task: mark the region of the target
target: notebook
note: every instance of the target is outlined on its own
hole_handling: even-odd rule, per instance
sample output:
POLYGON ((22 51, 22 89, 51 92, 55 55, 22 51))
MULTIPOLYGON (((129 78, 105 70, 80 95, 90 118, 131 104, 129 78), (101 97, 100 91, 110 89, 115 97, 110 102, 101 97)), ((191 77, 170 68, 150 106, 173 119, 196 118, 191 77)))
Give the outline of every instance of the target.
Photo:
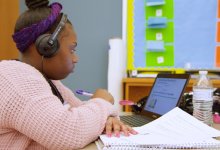
POLYGON ((214 137, 220 137, 220 131, 213 128, 209 126, 198 120, 186 112, 177 107, 176 107, 159 118, 143 126, 133 128, 139 133, 135 135, 125 136, 121 133, 120 138, 113 136, 110 138, 105 135, 100 135, 100 139, 96 143, 99 149, 122 149, 131 150, 129 149, 135 150, 135 149, 139 150, 143 149, 144 150, 148 149, 153 150, 160 149, 158 150, 167 149, 198 149, 209 150, 213 149, 218 150, 220 149, 220 141, 215 139, 214 137))
POLYGON ((141 126, 163 115, 180 104, 181 99, 188 82, 190 78, 190 74, 164 74, 160 73, 162 74, 158 74, 155 80, 147 99, 145 105, 142 110, 140 114, 136 114, 124 116, 120 116, 121 121, 133 127, 141 126))

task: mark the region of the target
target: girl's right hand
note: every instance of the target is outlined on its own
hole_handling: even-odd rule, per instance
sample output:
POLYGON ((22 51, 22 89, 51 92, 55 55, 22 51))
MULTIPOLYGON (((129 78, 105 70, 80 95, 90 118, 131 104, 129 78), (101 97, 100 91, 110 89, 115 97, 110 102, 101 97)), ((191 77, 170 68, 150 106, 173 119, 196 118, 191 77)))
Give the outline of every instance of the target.
POLYGON ((114 104, 114 98, 113 97, 107 90, 103 89, 97 89, 95 92, 95 94, 94 92, 92 98, 101 98, 111 103, 112 104, 114 104))

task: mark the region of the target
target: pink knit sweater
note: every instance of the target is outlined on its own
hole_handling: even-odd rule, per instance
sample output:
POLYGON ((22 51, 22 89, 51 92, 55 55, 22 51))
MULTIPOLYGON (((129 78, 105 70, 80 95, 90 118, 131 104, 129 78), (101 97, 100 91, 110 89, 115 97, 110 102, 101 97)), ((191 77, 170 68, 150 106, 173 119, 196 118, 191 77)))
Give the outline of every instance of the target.
POLYGON ((67 110, 56 96, 54 96, 49 85, 40 72, 31 66, 21 62, 15 61, 1 61, 0 64, 0 149, 9 150, 22 150, 26 149, 35 150, 42 150, 47 149, 58 150, 78 149, 85 146, 96 139, 103 131, 107 117, 111 115, 116 117, 117 113, 110 103, 98 98, 92 99, 86 102, 82 102, 77 98, 76 98, 72 92, 59 81, 53 81, 63 97, 72 107, 71 109, 67 110))

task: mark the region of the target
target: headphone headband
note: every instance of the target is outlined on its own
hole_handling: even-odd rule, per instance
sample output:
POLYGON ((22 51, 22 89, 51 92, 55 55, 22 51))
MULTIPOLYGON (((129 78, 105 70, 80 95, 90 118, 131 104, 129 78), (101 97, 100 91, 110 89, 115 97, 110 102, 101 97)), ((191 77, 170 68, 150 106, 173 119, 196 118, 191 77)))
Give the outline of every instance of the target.
POLYGON ((67 21, 67 15, 66 14, 62 14, 61 20, 60 21, 58 25, 55 30, 51 36, 48 41, 48 44, 52 46, 53 45, 55 40, 56 40, 58 35, 65 25, 67 21))

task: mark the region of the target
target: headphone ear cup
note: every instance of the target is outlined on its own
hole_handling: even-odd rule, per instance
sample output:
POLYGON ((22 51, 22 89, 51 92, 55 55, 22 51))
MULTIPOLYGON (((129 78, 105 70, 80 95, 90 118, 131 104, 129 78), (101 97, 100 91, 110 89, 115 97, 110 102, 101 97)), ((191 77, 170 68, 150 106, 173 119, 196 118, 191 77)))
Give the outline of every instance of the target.
POLYGON ((51 38, 51 34, 44 34, 40 36, 39 36, 36 41, 35 43, 37 50, 40 55, 45 57, 48 58, 49 58, 55 55, 59 48, 59 43, 57 39, 53 41, 55 42, 54 43, 53 45, 49 45, 48 41, 49 41, 50 36, 51 38))

